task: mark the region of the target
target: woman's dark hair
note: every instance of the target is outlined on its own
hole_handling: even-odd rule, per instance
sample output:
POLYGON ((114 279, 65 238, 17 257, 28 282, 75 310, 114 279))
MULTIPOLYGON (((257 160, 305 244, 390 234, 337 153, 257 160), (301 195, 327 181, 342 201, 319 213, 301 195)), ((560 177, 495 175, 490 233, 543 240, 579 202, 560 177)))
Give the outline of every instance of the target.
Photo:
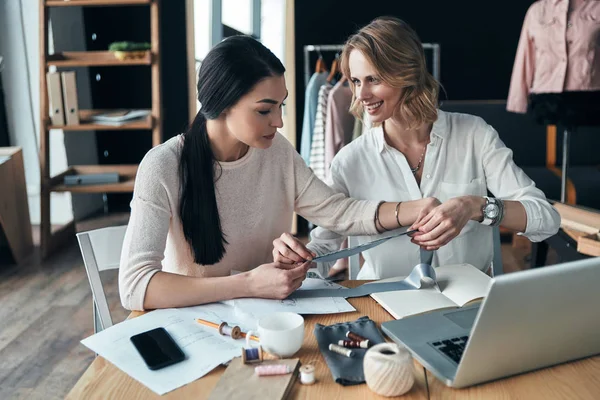
POLYGON ((210 265, 219 262, 225 254, 226 239, 222 229, 216 200, 215 187, 216 174, 215 169, 216 161, 210 145, 206 125, 207 119, 216 119, 226 110, 233 106, 261 80, 273 76, 282 76, 285 69, 277 57, 261 43, 249 36, 235 36, 226 39, 218 44, 208 53, 199 70, 197 90, 201 109, 184 135, 179 168, 181 187, 180 215, 185 237, 191 248, 195 262, 202 265, 210 265))

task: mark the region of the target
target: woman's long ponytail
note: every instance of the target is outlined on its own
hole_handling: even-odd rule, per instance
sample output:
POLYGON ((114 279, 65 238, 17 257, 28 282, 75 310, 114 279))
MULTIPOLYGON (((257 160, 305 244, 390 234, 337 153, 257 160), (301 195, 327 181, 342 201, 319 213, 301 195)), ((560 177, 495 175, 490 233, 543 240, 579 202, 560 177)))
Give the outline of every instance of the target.
POLYGON ((198 112, 191 126, 185 134, 181 153, 180 164, 181 189, 180 214, 182 221, 190 221, 182 224, 185 237, 191 245, 194 259, 198 263, 209 265, 219 262, 224 257, 226 240, 221 228, 220 216, 218 210, 215 191, 214 176, 215 159, 211 148, 206 127, 207 121, 202 112, 198 112))
POLYGON ((180 183, 180 198, 179 211, 185 237, 193 253, 194 260, 197 264, 208 265, 218 263, 225 255, 227 242, 226 235, 223 231, 216 198, 215 183, 218 178, 215 172, 219 165, 212 150, 207 129, 207 120, 219 119, 226 110, 232 107, 260 81, 271 76, 283 76, 285 69, 279 59, 261 43, 249 36, 233 36, 216 45, 207 55, 201 65, 198 77, 198 98, 201 108, 190 127, 185 134, 180 157, 179 173, 180 183))

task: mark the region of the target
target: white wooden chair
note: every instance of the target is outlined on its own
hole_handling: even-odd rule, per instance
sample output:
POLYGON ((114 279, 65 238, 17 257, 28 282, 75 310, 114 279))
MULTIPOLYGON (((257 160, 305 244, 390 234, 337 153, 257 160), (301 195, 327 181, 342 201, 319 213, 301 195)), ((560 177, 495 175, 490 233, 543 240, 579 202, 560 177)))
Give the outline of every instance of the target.
MULTIPOLYGON (((503 272, 501 248, 500 232, 498 227, 493 227, 493 249, 492 272, 492 276, 500 276, 503 272)), ((360 270, 360 262, 359 255, 350 256, 349 263, 349 279, 353 280, 357 279, 358 274, 360 270)), ((358 245, 358 239, 355 237, 348 237, 348 247, 352 247, 358 245)))
POLYGON ((79 233, 78 232, 77 237, 85 266, 93 297, 94 332, 97 333, 112 326, 113 322, 110 313, 110 311, 100 276, 100 272, 106 270, 119 269, 122 246, 127 226, 124 226, 110 227, 79 233))

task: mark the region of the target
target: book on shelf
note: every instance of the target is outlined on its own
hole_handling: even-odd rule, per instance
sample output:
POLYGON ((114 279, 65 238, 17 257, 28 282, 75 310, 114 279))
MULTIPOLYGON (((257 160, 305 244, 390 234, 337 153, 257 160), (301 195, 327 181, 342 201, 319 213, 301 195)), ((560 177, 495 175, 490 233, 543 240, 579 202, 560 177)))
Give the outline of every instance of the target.
POLYGON ((119 109, 117 110, 107 110, 107 111, 94 114, 89 117, 90 121, 99 124, 118 126, 122 125, 126 123, 141 120, 145 118, 150 114, 150 110, 144 109, 119 109))
MULTIPOLYGON (((433 287, 428 287, 417 290, 406 290, 374 293, 370 296, 375 300, 396 319, 441 309, 459 308, 476 301, 482 300, 487 295, 489 283, 492 278, 470 264, 459 264, 439 267, 435 268, 437 282, 441 292, 433 287)), ((376 282, 391 282, 401 280, 405 277, 395 277, 378 281, 376 282)))

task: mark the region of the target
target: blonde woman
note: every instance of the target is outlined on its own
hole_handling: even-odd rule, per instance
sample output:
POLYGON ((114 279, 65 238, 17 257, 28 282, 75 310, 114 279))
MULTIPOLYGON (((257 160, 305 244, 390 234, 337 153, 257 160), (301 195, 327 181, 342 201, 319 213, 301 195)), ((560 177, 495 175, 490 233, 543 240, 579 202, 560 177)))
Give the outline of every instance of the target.
MULTIPOLYGON (((419 249, 436 250, 433 261, 434 266, 468 262, 485 272, 490 268, 493 250, 492 227, 498 225, 520 233, 534 241, 540 241, 556 233, 560 223, 559 215, 529 177, 513 162, 511 150, 505 146, 494 129, 478 116, 443 112, 437 108, 439 84, 427 70, 422 44, 414 31, 405 23, 396 17, 377 18, 347 40, 341 58, 343 75, 349 79, 353 94, 352 113, 360 118, 366 110, 372 126, 368 132, 345 147, 336 155, 331 166, 331 186, 346 195, 360 199, 381 199, 398 202, 398 224, 420 231, 409 241, 404 238, 394 239, 364 254, 365 262, 359 274, 359 279, 378 279, 407 274, 419 261, 419 249), (494 197, 486 197, 489 190, 494 197)), ((323 228, 311 231, 311 241, 307 247, 318 254, 337 249, 345 238, 323 228)), ((289 249, 290 242, 282 239, 275 243, 276 261, 286 261, 289 257, 278 257, 289 249)), ((329 271, 331 265, 319 265, 323 273, 329 271)), ((359 237, 359 243, 373 238, 359 237)))

